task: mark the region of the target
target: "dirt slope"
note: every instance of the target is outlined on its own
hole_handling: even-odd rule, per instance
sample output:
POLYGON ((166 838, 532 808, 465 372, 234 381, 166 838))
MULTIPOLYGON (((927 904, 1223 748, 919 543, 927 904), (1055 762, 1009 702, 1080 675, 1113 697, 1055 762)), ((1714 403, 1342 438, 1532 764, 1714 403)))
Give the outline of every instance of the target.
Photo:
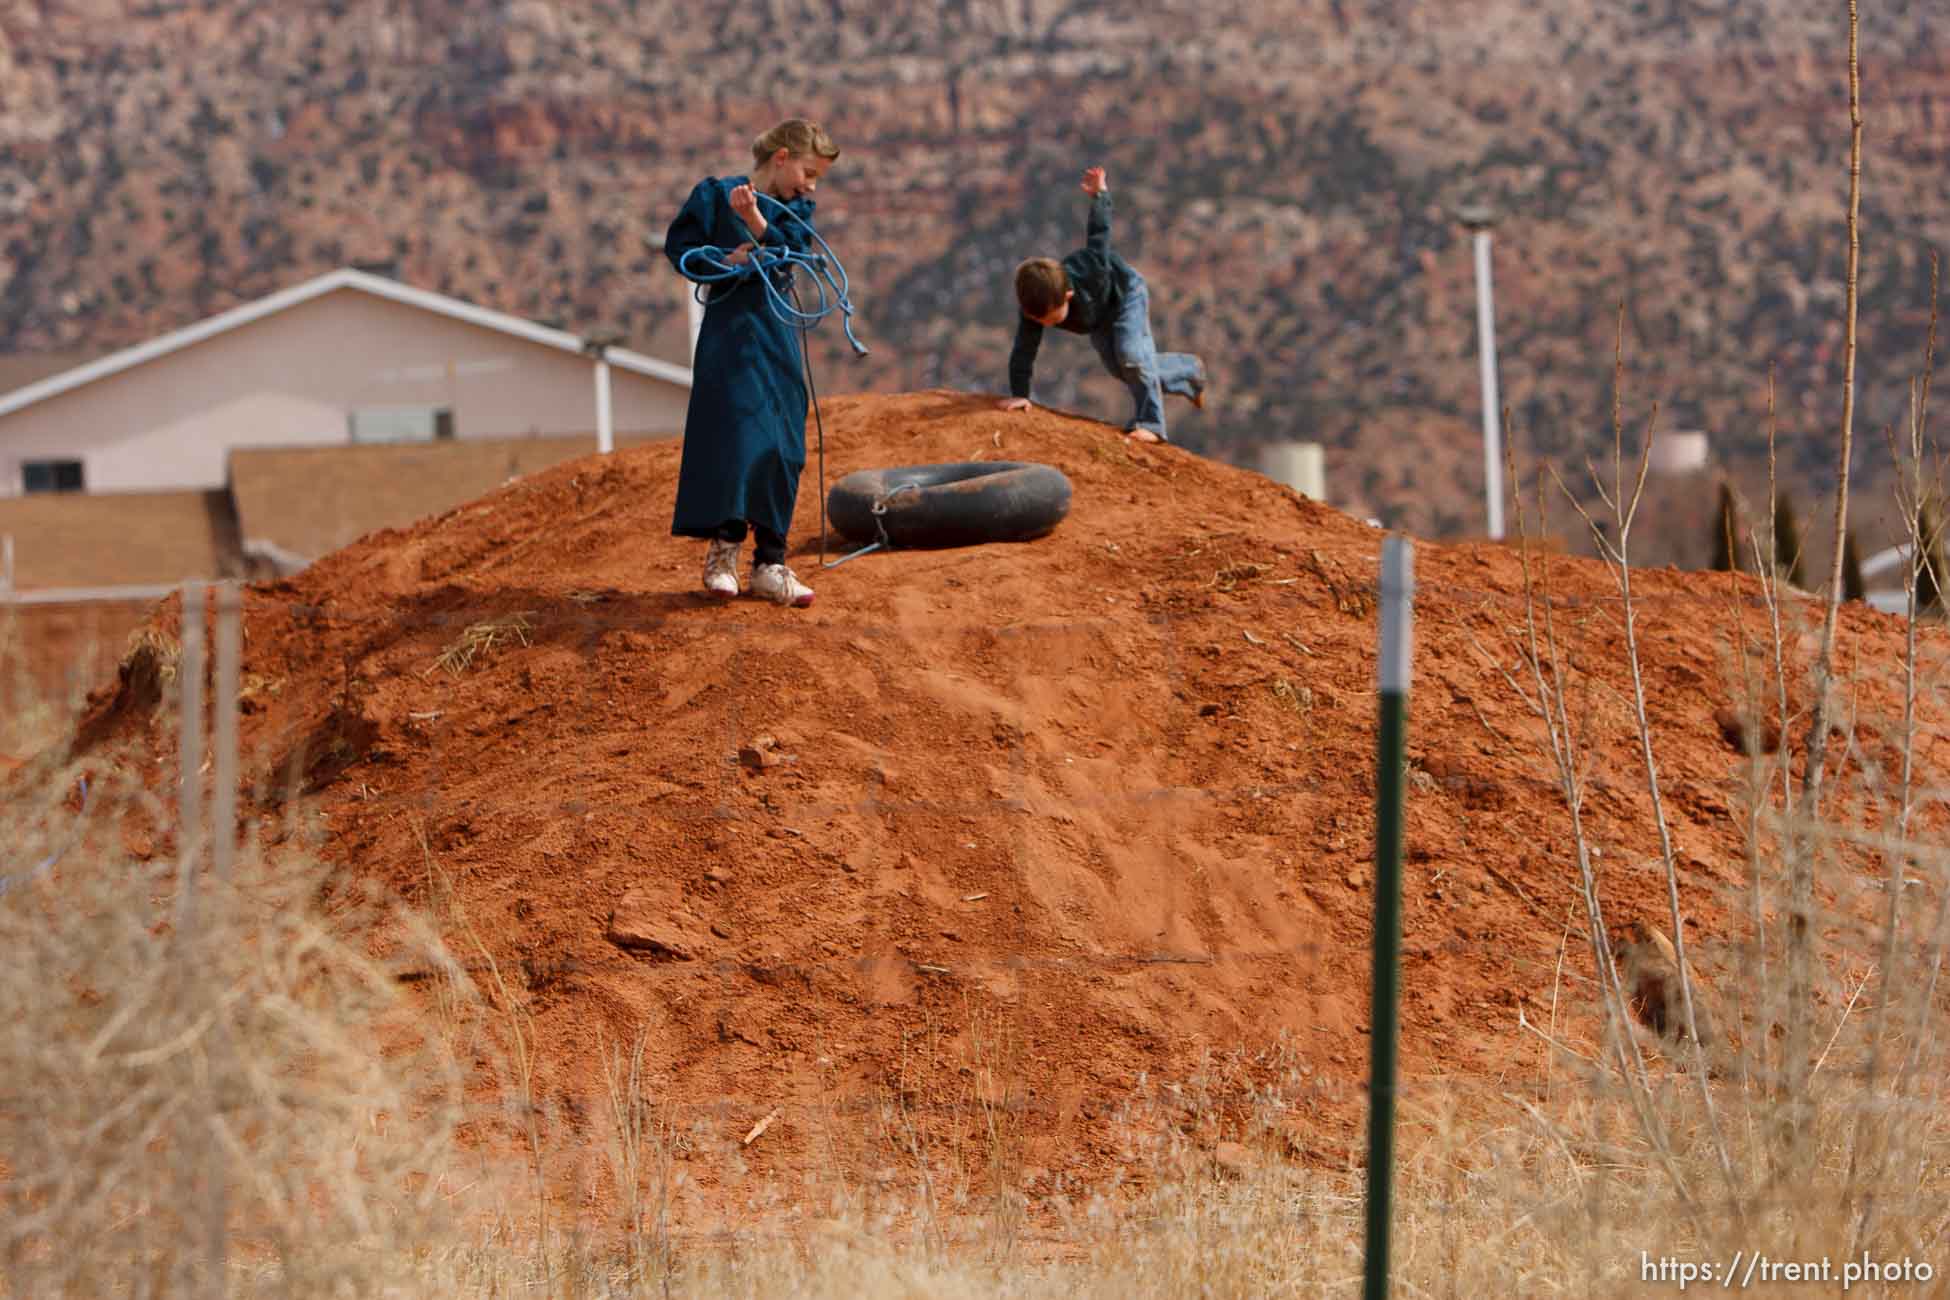
MULTIPOLYGON (((929 392, 828 401, 828 470, 997 457, 1055 463, 1075 484, 1074 511, 1052 536, 1028 545, 866 555, 822 574, 812 553, 794 559, 819 592, 814 609, 705 605, 695 592, 701 546, 667 536, 678 447, 656 444, 545 471, 406 531, 375 534, 248 598, 246 672, 255 677, 244 737, 268 768, 303 752, 336 863, 423 903, 441 876, 504 971, 517 972, 534 1015, 543 1088, 574 1117, 600 1112, 599 1048, 647 1025, 653 1085, 720 1140, 734 1140, 776 1105, 783 1114, 744 1156, 759 1173, 788 1176, 838 1160, 832 1135, 905 1114, 952 1126, 993 1101, 1015 1108, 1030 1167, 1100 1177, 1120 1158, 1116 1109, 1155 1082, 1193 1077, 1206 1053, 1244 1053, 1227 1086, 1294 1070, 1292 1145, 1324 1155, 1356 1136, 1365 1067, 1374 779, 1375 530, 1251 475, 1168 448, 1127 448, 1111 427, 1050 412, 1005 417, 982 398, 929 392), (520 613, 526 625, 455 674, 434 665, 470 626, 520 613), (754 770, 738 754, 767 735, 777 762, 754 770)), ((1575 881, 1566 823, 1533 719, 1499 674, 1522 614, 1517 555, 1501 547, 1421 547, 1412 712, 1403 1061, 1412 1089, 1536 1061, 1515 1009, 1543 1015, 1575 881)), ((1644 571, 1641 631, 1666 797, 1703 952, 1732 931, 1719 893, 1741 879, 1733 784, 1740 762, 1714 720, 1730 663, 1725 578, 1644 571)), ((1561 561, 1559 626, 1582 673, 1578 712, 1596 758, 1589 807, 1608 899, 1626 916, 1663 907, 1608 578, 1591 563, 1561 561)), ((1854 609, 1843 620, 1863 757, 1884 757, 1872 727, 1896 702, 1864 666, 1896 659, 1898 624, 1854 609)), ((157 724, 102 692, 92 735, 159 747, 157 724)), ((795 545, 816 541, 817 462, 805 478, 795 545)), ((1585 959, 1573 938, 1565 1000, 1585 959)))

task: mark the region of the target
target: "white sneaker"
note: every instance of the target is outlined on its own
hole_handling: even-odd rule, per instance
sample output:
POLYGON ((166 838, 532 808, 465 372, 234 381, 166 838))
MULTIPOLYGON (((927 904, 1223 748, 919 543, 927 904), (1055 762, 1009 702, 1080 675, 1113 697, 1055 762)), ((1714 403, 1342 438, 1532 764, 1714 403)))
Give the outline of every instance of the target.
POLYGON ((738 596, 740 587, 737 572, 738 560, 741 544, 713 538, 708 547, 703 568, 703 585, 706 592, 721 599, 733 599, 738 596))
POLYGON ((784 605, 801 608, 810 606, 814 599, 814 591, 802 583, 791 569, 783 564, 765 564, 754 567, 751 585, 751 593, 784 605))

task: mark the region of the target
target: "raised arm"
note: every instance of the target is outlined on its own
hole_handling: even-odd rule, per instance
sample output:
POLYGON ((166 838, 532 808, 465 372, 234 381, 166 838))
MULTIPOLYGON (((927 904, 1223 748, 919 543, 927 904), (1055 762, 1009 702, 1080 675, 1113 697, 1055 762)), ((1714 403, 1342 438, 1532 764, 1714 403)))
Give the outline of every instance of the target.
POLYGON ((815 207, 814 200, 800 197, 784 204, 784 211, 770 202, 762 202, 760 208, 768 223, 761 243, 770 247, 783 248, 798 252, 808 251, 811 246, 809 229, 815 207))
POLYGON ((1086 230, 1086 247, 1100 253, 1108 253, 1110 248, 1111 200, 1104 169, 1095 167, 1085 170, 1081 187, 1092 199, 1086 230))

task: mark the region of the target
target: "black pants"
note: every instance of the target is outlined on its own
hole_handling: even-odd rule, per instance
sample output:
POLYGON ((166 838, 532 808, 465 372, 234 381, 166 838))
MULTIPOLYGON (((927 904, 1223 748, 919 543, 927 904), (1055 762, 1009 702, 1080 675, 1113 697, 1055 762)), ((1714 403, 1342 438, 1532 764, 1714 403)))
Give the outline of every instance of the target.
MULTIPOLYGON (((754 566, 770 564, 784 564, 787 540, 784 536, 760 525, 750 525, 748 530, 755 534, 754 566)), ((736 544, 744 542, 748 532, 747 520, 738 519, 727 521, 719 526, 717 537, 721 540, 736 544)))

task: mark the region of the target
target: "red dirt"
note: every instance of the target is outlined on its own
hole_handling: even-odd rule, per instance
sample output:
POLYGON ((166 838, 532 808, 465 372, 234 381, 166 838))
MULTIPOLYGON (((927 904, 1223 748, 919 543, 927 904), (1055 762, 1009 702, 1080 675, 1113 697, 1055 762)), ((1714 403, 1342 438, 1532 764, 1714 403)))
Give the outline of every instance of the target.
MULTIPOLYGON (((1075 484, 1072 516, 1034 544, 868 555, 817 573, 817 465, 804 479, 795 562, 819 593, 812 610, 705 602, 696 588, 702 545, 667 536, 678 447, 654 444, 548 469, 411 529, 377 533, 248 598, 245 669, 261 681, 245 719, 246 745, 281 762, 305 739, 332 862, 425 903, 431 857, 497 962, 529 990, 543 1091, 578 1117, 601 1113, 600 1050, 647 1026, 653 1093, 690 1109, 716 1141, 735 1141, 776 1106, 783 1114, 742 1156, 783 1185, 836 1160, 832 1135, 906 1104, 926 1121, 961 1122, 987 1100, 1018 1103, 1026 1166, 1099 1181, 1124 1158, 1114 1114, 1149 1082, 1189 1080, 1206 1054, 1245 1053, 1228 1087, 1294 1066, 1292 1146, 1330 1159, 1357 1140, 1366 1067, 1374 783, 1375 586, 1381 533, 1257 476, 1170 448, 1131 448, 1109 426, 1048 411, 1003 415, 985 398, 935 392, 828 402, 829 479, 859 468, 984 458, 1047 461, 1075 484), (454 675, 433 665, 466 627, 521 612, 528 628, 454 675), (764 735, 780 762, 737 758, 764 735)), ((1409 750, 1402 1064, 1411 1094, 1530 1068, 1538 1045, 1517 1029, 1517 1008, 1544 1019, 1577 879, 1566 817, 1536 720, 1489 661, 1512 665, 1523 578, 1514 549, 1420 544, 1409 750)), ((1742 760, 1721 733, 1731 622, 1725 576, 1639 571, 1640 631, 1667 802, 1701 953, 1733 935, 1743 853, 1734 789, 1742 760)), ((1595 563, 1557 558, 1552 569, 1572 661, 1605 688, 1577 692, 1578 720, 1596 757, 1586 811, 1607 901, 1622 915, 1665 915, 1611 579, 1595 563)), ((1844 667, 1897 661, 1900 623, 1856 607, 1842 612, 1844 667)), ((1871 723, 1896 714, 1893 682, 1854 683, 1863 752, 1877 754, 1871 723)), ((160 734, 132 715, 119 731, 156 747, 160 734)), ((700 1161, 692 1185, 708 1196, 721 1167, 700 1161)), ((1566 972, 1590 969, 1574 931, 1566 972)), ((1925 766, 1950 767, 1936 738, 1925 766)))

